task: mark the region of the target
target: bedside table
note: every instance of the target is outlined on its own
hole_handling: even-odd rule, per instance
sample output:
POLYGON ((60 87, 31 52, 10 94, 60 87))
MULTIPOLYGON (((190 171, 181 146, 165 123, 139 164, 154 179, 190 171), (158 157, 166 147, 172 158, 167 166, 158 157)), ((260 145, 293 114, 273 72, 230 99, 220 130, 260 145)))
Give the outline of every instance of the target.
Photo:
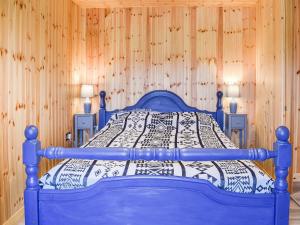
POLYGON ((239 130, 239 147, 242 148, 246 147, 247 141, 247 114, 236 114, 226 113, 225 116, 225 134, 230 138, 231 138, 232 130, 239 130))
POLYGON ((84 144, 85 140, 84 139, 83 131, 88 129, 89 131, 89 136, 90 138, 93 137, 94 133, 94 128, 96 125, 96 115, 95 113, 93 114, 74 114, 73 121, 74 119, 74 137, 75 135, 74 142, 74 147, 77 147, 83 144, 84 144), (80 142, 78 145, 78 132, 80 132, 80 142))

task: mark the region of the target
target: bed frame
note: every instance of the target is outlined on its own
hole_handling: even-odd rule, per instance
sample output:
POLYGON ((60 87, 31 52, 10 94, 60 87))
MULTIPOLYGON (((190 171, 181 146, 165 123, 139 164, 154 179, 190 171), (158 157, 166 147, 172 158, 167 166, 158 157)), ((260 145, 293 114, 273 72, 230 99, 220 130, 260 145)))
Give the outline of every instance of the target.
MULTIPOLYGON (((289 198, 288 185, 286 180, 291 162, 291 146, 289 142, 289 130, 283 126, 277 128, 276 133, 277 140, 274 144, 273 151, 261 148, 253 149, 225 149, 221 151, 217 149, 207 149, 203 150, 187 148, 183 149, 172 149, 150 148, 146 149, 128 148, 95 148, 91 149, 77 148, 49 147, 41 150, 41 144, 38 138, 38 128, 32 125, 25 128, 25 135, 26 139, 23 145, 23 161, 26 167, 26 188, 24 193, 25 219, 26 225, 65 225, 69 224, 76 225, 82 224, 89 225, 129 225, 201 225, 252 225, 256 224, 265 225, 288 225, 289 217, 289 198), (274 159, 276 179, 273 194, 248 194, 234 193, 222 190, 207 181, 193 178, 156 176, 132 176, 105 178, 93 185, 85 188, 73 190, 40 190, 38 172, 40 157, 51 159, 64 159, 68 158, 108 160, 156 160, 160 161, 169 160, 194 161, 217 160, 261 160, 274 159)), ((153 91, 142 97, 136 105, 127 107, 123 110, 142 108, 165 112, 174 111, 201 111, 186 104, 180 97, 170 91, 153 91)), ((99 128, 103 127, 114 111, 106 111, 105 100, 105 92, 101 91, 100 95, 99 128)), ((217 112, 202 111, 212 115, 223 128, 222 92, 217 92, 217 112)))

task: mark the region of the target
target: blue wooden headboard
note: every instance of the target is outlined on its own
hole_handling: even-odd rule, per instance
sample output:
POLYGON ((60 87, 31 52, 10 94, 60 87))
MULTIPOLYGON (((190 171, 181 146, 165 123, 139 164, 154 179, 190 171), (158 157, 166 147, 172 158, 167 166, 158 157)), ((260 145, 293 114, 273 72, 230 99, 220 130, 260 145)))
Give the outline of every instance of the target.
MULTIPOLYGON (((120 109, 123 111, 137 109, 150 109, 151 111, 166 112, 201 112, 212 115, 218 123, 223 131, 224 125, 224 115, 222 101, 223 93, 220 91, 217 92, 217 98, 216 111, 212 112, 205 110, 200 110, 194 107, 188 106, 179 96, 172 92, 165 90, 156 90, 148 93, 141 97, 138 102, 134 105, 123 108, 125 109, 120 109)), ((99 130, 104 127, 111 115, 121 110, 107 111, 106 106, 105 100, 106 92, 101 90, 100 95, 100 100, 99 119, 98 128, 99 130)))

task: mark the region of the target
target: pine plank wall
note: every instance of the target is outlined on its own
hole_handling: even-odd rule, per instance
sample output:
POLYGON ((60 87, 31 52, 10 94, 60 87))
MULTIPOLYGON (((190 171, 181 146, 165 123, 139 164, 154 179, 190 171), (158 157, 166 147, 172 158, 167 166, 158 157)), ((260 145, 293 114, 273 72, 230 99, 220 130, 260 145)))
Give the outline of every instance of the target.
POLYGON ((292 128, 291 132, 293 133, 293 138, 294 158, 293 162, 294 166, 294 172, 300 174, 300 0, 298 0, 293 3, 292 9, 294 16, 294 23, 291 23, 295 31, 291 34, 294 38, 292 44, 292 53, 293 55, 292 62, 289 66, 293 68, 292 72, 291 70, 292 76, 291 81, 293 89, 291 97, 291 120, 293 125, 291 126, 292 128))
MULTIPOLYGON (((243 98, 240 99, 239 112, 249 112, 249 135, 250 145, 254 145, 255 72, 256 62, 255 40, 256 36, 255 27, 256 19, 255 7, 237 7, 233 8, 203 7, 194 8, 190 7, 165 8, 99 9, 81 9, 78 15, 81 19, 77 19, 75 39, 73 46, 77 54, 72 55, 78 63, 74 64, 73 73, 73 86, 77 85, 77 89, 73 89, 78 97, 73 99, 73 111, 81 111, 82 105, 79 97, 80 83, 93 83, 97 90, 107 90, 108 109, 121 108, 127 105, 135 103, 146 92, 157 89, 167 89, 179 94, 189 104, 203 109, 216 110, 216 89, 223 89, 224 82, 236 82, 240 84, 243 98)), ((97 111, 99 98, 94 97, 93 110, 97 111)))
MULTIPOLYGON (((71 12, 72 2, 68 0, 53 0, 49 1, 41 0, 0 0, 0 7, 0 114, 0 189, 0 225, 18 210, 23 204, 23 193, 25 181, 25 175, 22 163, 22 143, 24 139, 24 127, 29 124, 36 124, 40 129, 39 137, 44 147, 51 145, 65 145, 64 136, 67 131, 71 130, 72 120, 70 103, 71 99, 71 35, 71 12)), ((43 160, 41 168, 43 173, 53 166, 53 162, 43 160)))
MULTIPOLYGON (((0 0, 0 7, 0 114, 0 225, 14 214, 23 204, 24 170, 22 163, 21 146, 24 127, 28 124, 37 124, 40 129, 39 137, 43 145, 68 145, 64 139, 65 132, 72 130, 72 113, 82 112, 82 101, 79 97, 81 84, 94 84, 96 93, 102 90, 107 90, 108 109, 120 108, 133 103, 146 92, 156 89, 167 89, 178 93, 189 104, 205 109, 214 110, 216 99, 215 94, 217 89, 223 90, 226 82, 238 82, 241 88, 241 97, 239 101, 239 111, 248 113, 249 133, 247 145, 271 148, 274 140, 274 129, 281 124, 288 124, 293 132, 294 151, 299 150, 300 129, 300 36, 299 32, 300 0, 287 1, 261 0, 255 6, 168 7, 89 9, 78 6, 70 0, 0 0), (291 10, 295 23, 288 20, 286 10, 291 10), (289 33, 289 25, 295 30, 289 33)), ((43 160, 41 169, 43 173, 54 164, 43 160)), ((93 112, 97 111, 99 99, 96 95, 93 99, 93 112)), ((272 168, 271 162, 262 165, 270 172, 272 168)), ((294 168, 300 173, 300 167, 294 157, 294 168)), ((228 99, 223 103, 228 111, 228 99)))
MULTIPOLYGON (((256 41, 257 47, 257 53, 256 58, 257 62, 256 73, 256 103, 255 128, 256 146, 262 146, 271 148, 275 138, 274 131, 278 125, 283 124, 287 125, 291 131, 291 140, 293 147, 294 160, 292 173, 300 173, 300 162, 299 164, 300 155, 299 151, 300 139, 299 133, 300 125, 300 100, 299 96, 300 92, 299 65, 300 39, 299 30, 300 0, 287 1, 269 0, 260 0, 257 5, 257 37, 256 41)), ((269 173, 273 175, 273 166, 272 161, 264 161, 263 166, 269 173)), ((290 176, 290 184, 292 177, 290 176)))

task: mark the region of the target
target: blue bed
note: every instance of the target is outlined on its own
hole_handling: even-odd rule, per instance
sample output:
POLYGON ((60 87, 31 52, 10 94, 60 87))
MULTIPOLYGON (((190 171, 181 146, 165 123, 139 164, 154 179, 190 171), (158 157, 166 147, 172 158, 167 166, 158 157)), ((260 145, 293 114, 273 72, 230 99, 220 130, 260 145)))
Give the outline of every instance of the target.
POLYGON ((291 159, 291 146, 288 141, 290 131, 285 127, 279 127, 276 131, 277 140, 274 144, 274 151, 263 149, 236 149, 221 131, 223 127, 222 92, 217 93, 217 112, 209 112, 187 106, 180 97, 170 91, 153 91, 142 97, 136 105, 127 107, 121 110, 107 111, 105 104, 105 92, 100 92, 99 128, 100 132, 83 148, 73 148, 51 147, 42 150, 37 139, 38 131, 35 126, 28 126, 25 131, 26 140, 23 145, 23 160, 26 167, 27 178, 25 193, 25 220, 27 225, 36 224, 170 224, 226 224, 230 225, 249 224, 288 225, 289 199, 286 180, 291 159), (101 173, 102 163, 97 169, 88 165, 104 162, 108 165, 125 165, 126 171, 131 169, 134 173, 119 173, 119 175, 104 176, 89 183, 85 172, 101 173), (266 160, 274 157, 276 176, 275 183, 252 165, 248 160, 266 160), (67 159, 43 177, 40 187, 38 176, 38 167, 40 156, 52 159, 67 159), (221 187, 219 180, 212 174, 203 171, 211 167, 210 163, 221 169, 223 164, 232 176, 228 178, 230 184, 239 184, 237 189, 229 185, 221 187), (204 136, 212 132, 213 136, 216 140, 206 144, 202 137, 198 137, 200 132, 189 129, 194 124, 200 124, 195 130, 201 129, 204 136), (243 165, 251 176, 255 176, 250 186, 244 173, 236 173, 237 164, 243 165), (164 126, 153 129, 153 124, 149 122, 163 117, 164 126), (182 170, 187 171, 187 167, 202 173, 187 173, 183 177, 182 170), (158 132, 171 128, 176 131, 166 134, 158 132), (119 126, 123 132, 111 135, 119 126), (141 127, 133 132, 132 127, 137 124, 141 127), (183 127, 184 132, 177 132, 179 126, 183 127), (86 171, 80 174, 73 171, 86 171), (128 127, 128 131, 124 132, 124 127, 128 127), (138 120, 133 123, 127 123, 134 120, 138 120), (141 123, 145 123, 145 127, 141 126, 141 123), (173 123, 180 124, 175 127, 173 123), (145 139, 150 134, 151 138, 145 139), (68 164, 73 159, 73 164, 68 164), (180 134, 182 139, 178 140, 180 134), (262 179, 264 184, 260 184, 262 179))

